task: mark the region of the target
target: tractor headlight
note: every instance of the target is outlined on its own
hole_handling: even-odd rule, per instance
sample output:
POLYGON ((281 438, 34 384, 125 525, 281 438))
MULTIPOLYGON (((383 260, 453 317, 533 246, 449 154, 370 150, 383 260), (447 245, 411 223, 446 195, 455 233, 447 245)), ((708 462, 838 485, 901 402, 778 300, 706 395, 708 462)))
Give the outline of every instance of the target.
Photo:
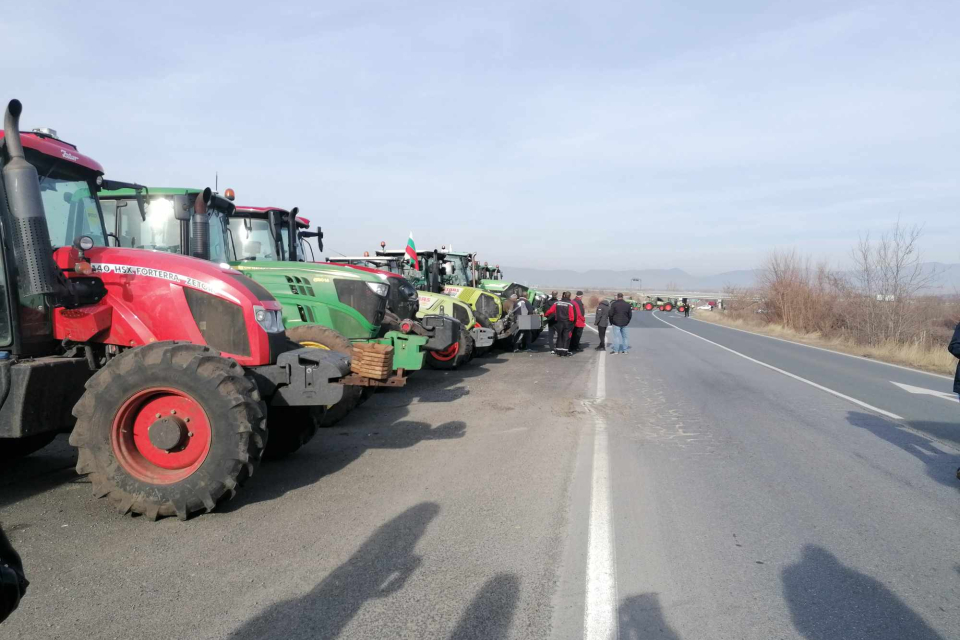
POLYGON ((377 295, 383 297, 387 297, 389 290, 389 285, 385 284, 386 283, 366 282, 367 286, 377 295))
POLYGON ((284 331, 284 328, 281 311, 269 310, 259 306, 254 306, 255 319, 264 330, 269 333, 280 333, 284 331))

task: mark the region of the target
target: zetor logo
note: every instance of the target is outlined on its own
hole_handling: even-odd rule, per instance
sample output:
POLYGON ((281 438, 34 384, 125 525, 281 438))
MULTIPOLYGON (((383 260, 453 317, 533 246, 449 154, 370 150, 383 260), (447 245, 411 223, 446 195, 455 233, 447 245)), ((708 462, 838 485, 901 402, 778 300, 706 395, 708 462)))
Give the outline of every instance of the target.
POLYGON ((63 149, 61 149, 61 151, 62 157, 68 160, 73 161, 78 161, 79 157, 70 153, 67 151, 63 149))
POLYGON ((207 292, 213 292, 213 288, 208 284, 200 280, 175 273, 153 268, 133 266, 129 265, 121 265, 98 263, 91 263, 93 273, 125 275, 130 275, 162 279, 201 290, 207 292))

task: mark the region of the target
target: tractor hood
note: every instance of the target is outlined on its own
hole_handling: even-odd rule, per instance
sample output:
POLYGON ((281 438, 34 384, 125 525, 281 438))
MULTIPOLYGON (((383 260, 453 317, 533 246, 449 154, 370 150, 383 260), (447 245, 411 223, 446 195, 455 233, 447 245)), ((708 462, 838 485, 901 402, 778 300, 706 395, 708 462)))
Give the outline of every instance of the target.
POLYGON ((77 266, 81 261, 77 248, 65 247, 54 251, 55 264, 68 276, 80 282, 94 278, 102 282, 105 293, 95 306, 58 308, 57 339, 80 342, 95 339, 104 343, 122 346, 138 346, 162 340, 185 340, 198 344, 206 344, 234 358, 244 366, 271 364, 275 358, 275 351, 284 336, 280 305, 266 289, 237 271, 204 260, 157 251, 104 247, 95 247, 85 252, 84 261, 89 261, 90 276, 77 275, 77 266))

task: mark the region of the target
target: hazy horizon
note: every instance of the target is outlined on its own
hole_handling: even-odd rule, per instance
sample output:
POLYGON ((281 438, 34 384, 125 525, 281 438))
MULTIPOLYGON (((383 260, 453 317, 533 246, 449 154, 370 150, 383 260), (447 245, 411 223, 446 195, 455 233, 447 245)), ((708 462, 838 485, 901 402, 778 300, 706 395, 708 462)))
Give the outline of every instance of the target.
POLYGON ((795 248, 841 267, 861 232, 884 232, 896 222, 925 225, 924 260, 960 263, 956 149, 960 147, 960 44, 954 30, 960 18, 958 3, 808 2, 488 2, 462 6, 445 2, 250 3, 99 4, 95 9, 66 2, 39 3, 5 16, 8 54, 1 60, 6 98, 24 101, 24 127, 48 126, 104 165, 109 177, 157 186, 211 186, 218 171, 221 189, 234 187, 242 204, 295 207, 325 230, 327 254, 356 254, 386 244, 400 248, 411 231, 421 249, 450 243, 492 262, 536 268, 677 268, 704 274, 755 268, 773 248, 795 248))

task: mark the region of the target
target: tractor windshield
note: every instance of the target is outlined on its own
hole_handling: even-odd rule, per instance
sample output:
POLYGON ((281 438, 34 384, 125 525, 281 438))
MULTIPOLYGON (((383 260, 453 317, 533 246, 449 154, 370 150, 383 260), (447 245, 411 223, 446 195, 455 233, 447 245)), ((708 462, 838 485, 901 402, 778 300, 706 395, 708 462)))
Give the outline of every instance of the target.
MULTIPOLYGON (((181 244, 181 224, 186 224, 192 233, 192 222, 177 220, 174 214, 176 207, 192 207, 194 196, 184 195, 158 195, 146 197, 145 220, 141 216, 135 197, 118 197, 102 196, 101 200, 104 216, 113 233, 117 235, 121 247, 147 249, 180 254, 189 254, 181 244)), ((224 214, 211 206, 208 212, 210 246, 209 259, 215 262, 228 262, 235 259, 231 244, 227 241, 224 214)))
POLYGON ((230 217, 229 222, 229 229, 238 260, 246 260, 277 261, 283 258, 277 254, 277 244, 272 226, 266 218, 240 217, 230 217))
POLYGON ((51 241, 53 247, 71 246, 77 238, 84 235, 93 238, 97 245, 105 245, 105 235, 96 198, 92 196, 91 186, 86 181, 54 177, 47 175, 40 178, 40 188, 51 241))

